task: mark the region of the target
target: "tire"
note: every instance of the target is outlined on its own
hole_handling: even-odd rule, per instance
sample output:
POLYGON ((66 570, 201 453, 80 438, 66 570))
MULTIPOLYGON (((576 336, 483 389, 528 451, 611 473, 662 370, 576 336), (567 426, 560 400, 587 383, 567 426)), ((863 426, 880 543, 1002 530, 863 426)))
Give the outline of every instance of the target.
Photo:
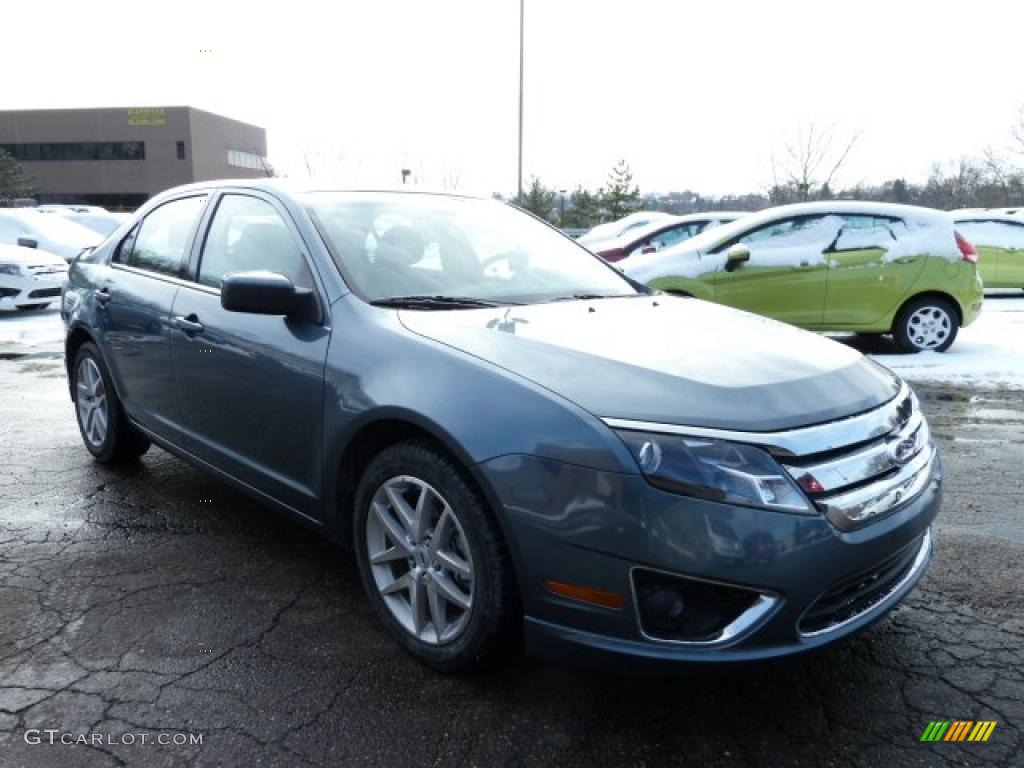
POLYGON ((487 502, 475 488, 463 467, 427 440, 410 440, 386 448, 373 459, 360 479, 354 507, 354 546, 363 586, 377 614, 406 651, 433 668, 445 672, 465 672, 479 669, 509 654, 521 634, 521 619, 512 566, 496 522, 487 502), (402 518, 395 497, 406 504, 402 518), (415 601, 421 608, 418 614, 412 608, 415 601))
POLYGON ((86 448, 98 462, 106 464, 125 464, 134 462, 150 448, 150 441, 134 429, 127 420, 113 385, 109 372, 94 343, 86 342, 78 350, 70 371, 72 379, 71 384, 79 430, 86 448))
POLYGON ((36 303, 38 304, 22 305, 17 307, 17 310, 22 311, 29 311, 40 310, 44 309, 50 305, 47 303, 36 303))
POLYGON ((957 335, 959 327, 959 316, 954 305, 948 300, 940 297, 922 296, 907 302, 898 313, 893 328, 893 335, 900 350, 906 353, 925 351, 945 352, 953 343, 957 335))

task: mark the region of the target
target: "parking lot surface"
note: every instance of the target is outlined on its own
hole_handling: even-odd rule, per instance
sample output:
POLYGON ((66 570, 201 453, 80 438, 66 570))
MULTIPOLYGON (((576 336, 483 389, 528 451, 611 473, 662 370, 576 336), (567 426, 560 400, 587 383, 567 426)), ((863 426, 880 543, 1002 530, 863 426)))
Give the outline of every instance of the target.
POLYGON ((80 444, 57 344, 0 349, 0 766, 305 766, 368 765, 650 766, 668 764, 714 766, 1021 765, 1024 718, 1024 409, 1020 392, 918 388, 945 456, 946 500, 936 530, 937 558, 921 585, 898 611, 862 636, 810 656, 762 665, 658 678, 631 678, 525 659, 479 677, 441 677, 402 654, 369 611, 352 561, 337 549, 155 447, 133 469, 114 471, 95 464, 80 444), (920 736, 931 720, 996 720, 998 724, 987 743, 920 743, 920 736), (140 735, 200 734, 203 744, 140 744, 140 735), (71 736, 102 734, 100 745, 46 743, 45 728, 71 736), (41 743, 27 743, 32 728, 41 731, 41 743))

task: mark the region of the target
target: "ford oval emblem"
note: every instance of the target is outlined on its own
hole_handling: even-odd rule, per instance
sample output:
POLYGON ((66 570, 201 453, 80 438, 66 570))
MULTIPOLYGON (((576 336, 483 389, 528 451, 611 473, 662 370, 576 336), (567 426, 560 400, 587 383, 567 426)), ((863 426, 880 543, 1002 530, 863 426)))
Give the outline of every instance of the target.
POLYGON ((898 465, 904 465, 912 458, 915 453, 916 446, 916 440, 912 438, 907 438, 896 443, 890 447, 889 454, 892 460, 898 465))

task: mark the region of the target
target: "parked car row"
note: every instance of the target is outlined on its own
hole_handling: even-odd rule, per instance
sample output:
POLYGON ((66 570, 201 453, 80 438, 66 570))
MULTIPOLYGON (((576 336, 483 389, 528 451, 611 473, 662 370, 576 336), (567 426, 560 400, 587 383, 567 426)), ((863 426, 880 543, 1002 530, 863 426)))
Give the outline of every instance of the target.
MULTIPOLYGON (((1024 288, 1024 209, 966 209, 947 213, 919 207, 845 201, 831 201, 773 208, 755 213, 712 213, 662 217, 640 226, 628 221, 625 233, 611 239, 580 238, 597 254, 616 263, 628 276, 667 292, 705 299, 768 316, 815 331, 852 331, 865 334, 891 334, 903 351, 945 351, 953 344, 959 330, 979 316, 984 288, 1024 288)), ((613 232, 615 222, 601 226, 613 232)))
POLYGON ((127 218, 127 214, 113 213, 96 206, 58 205, 43 205, 36 207, 0 208, 0 309, 36 310, 44 308, 57 299, 68 270, 68 264, 84 250, 95 246, 117 229, 127 218))

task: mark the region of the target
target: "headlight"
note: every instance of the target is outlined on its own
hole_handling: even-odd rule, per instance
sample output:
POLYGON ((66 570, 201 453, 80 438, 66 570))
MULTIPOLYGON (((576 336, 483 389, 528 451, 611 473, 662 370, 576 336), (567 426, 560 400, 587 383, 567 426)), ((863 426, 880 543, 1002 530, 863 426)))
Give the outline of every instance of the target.
POLYGON ((665 490, 702 499, 804 514, 816 514, 814 509, 789 475, 766 451, 749 445, 684 436, 632 431, 616 431, 627 445, 650 483, 665 490))
POLYGON ((0 274, 14 275, 16 276, 21 275, 21 266, 18 264, 6 264, 0 263, 0 274))

